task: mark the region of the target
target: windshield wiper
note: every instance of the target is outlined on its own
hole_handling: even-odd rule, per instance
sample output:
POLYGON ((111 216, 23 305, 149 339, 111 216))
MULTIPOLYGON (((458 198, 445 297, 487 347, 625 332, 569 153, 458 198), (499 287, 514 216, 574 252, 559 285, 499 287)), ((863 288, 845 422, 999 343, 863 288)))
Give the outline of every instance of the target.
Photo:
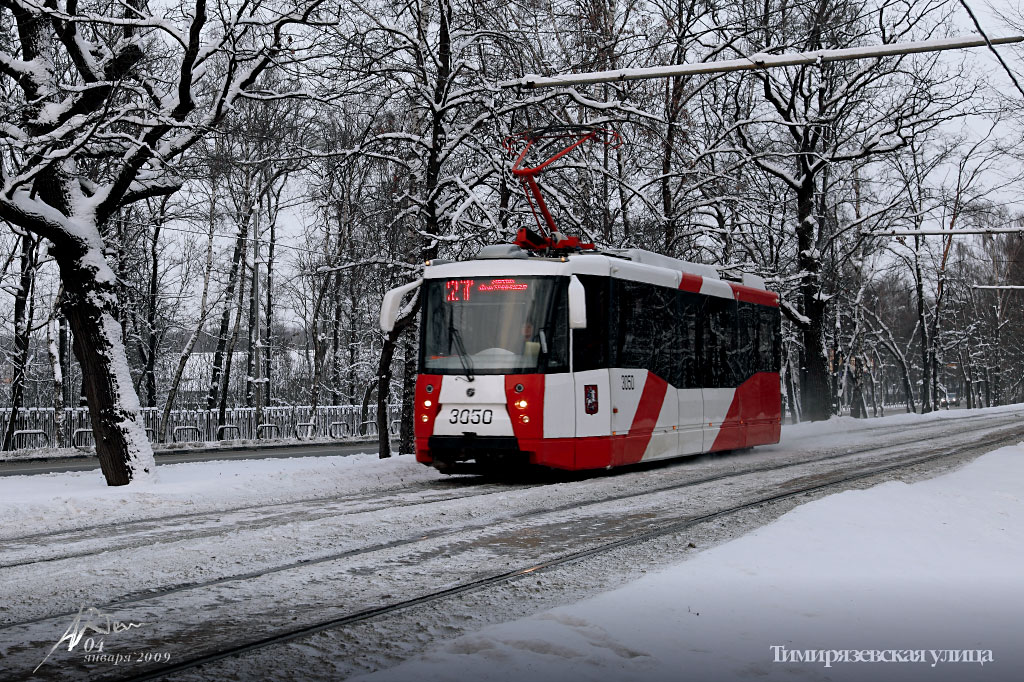
POLYGON ((455 343, 455 346, 466 377, 468 381, 474 381, 473 366, 472 361, 465 347, 460 330, 450 325, 450 334, 455 343))

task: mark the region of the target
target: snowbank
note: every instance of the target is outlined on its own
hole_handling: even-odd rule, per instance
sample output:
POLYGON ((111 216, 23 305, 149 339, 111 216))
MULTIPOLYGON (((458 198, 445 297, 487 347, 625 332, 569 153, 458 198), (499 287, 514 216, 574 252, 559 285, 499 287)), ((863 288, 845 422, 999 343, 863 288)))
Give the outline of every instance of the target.
MULTIPOLYGON (((802 506, 747 536, 696 555, 694 559, 595 598, 518 621, 493 626, 438 646, 436 652, 362 679, 373 682, 450 680, 555 682, 624 680, 639 681, 744 679, 789 680, 1016 680, 1024 674, 1024 615, 1024 446, 998 449, 952 474, 910 485, 893 481, 864 491, 847 491, 802 506)), ((808 432, 825 427, 807 425, 808 432)))

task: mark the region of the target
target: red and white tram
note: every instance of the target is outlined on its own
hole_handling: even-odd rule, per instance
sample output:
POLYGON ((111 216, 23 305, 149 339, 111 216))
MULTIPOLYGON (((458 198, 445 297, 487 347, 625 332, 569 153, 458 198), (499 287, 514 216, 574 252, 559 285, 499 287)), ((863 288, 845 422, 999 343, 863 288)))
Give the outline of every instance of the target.
POLYGON ((464 461, 490 462, 515 461, 568 470, 603 468, 698 453, 737 449, 780 441, 781 410, 779 371, 780 321, 778 294, 766 290, 761 279, 749 275, 740 283, 720 279, 715 269, 640 250, 588 251, 554 256, 536 255, 515 245, 486 246, 474 260, 427 265, 423 279, 387 293, 381 313, 382 328, 392 328, 402 297, 418 286, 423 297, 419 370, 415 395, 416 460, 445 471, 464 461))

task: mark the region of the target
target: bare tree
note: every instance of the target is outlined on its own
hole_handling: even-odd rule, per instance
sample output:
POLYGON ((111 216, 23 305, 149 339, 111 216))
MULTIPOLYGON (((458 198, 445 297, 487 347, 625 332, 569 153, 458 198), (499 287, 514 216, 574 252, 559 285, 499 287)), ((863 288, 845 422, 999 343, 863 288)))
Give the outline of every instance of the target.
POLYGON ((66 289, 62 307, 73 331, 73 348, 82 370, 98 454, 108 485, 123 485, 154 471, 153 453, 139 416, 139 402, 129 374, 119 321, 116 276, 107 261, 107 251, 118 249, 105 228, 124 207, 145 198, 170 195, 182 186, 172 164, 221 121, 235 103, 245 98, 272 99, 284 93, 254 89, 260 73, 285 63, 299 63, 309 52, 308 33, 301 28, 316 20, 321 0, 291 6, 260 2, 237 5, 203 0, 165 7, 161 16, 137 1, 122 5, 74 0, 41 4, 17 0, 1 1, 2 24, 17 27, 17 38, 5 37, 0 45, 0 74, 6 92, 18 94, 2 101, 0 218, 50 241, 66 289))
MULTIPOLYGON (((754 72, 763 99, 746 110, 736 129, 737 138, 753 162, 788 185, 795 205, 796 268, 801 280, 797 308, 783 306, 792 323, 800 329, 802 338, 801 389, 804 417, 813 420, 826 419, 831 413, 830 375, 825 343, 830 298, 823 273, 824 257, 837 237, 821 207, 835 166, 889 154, 953 115, 972 93, 943 72, 935 56, 862 60, 754 72)), ((746 20, 749 53, 782 48, 802 51, 855 46, 867 41, 893 42, 938 29, 946 5, 940 0, 908 5, 901 11, 842 0, 825 0, 807 4, 767 2, 753 10, 746 20)))

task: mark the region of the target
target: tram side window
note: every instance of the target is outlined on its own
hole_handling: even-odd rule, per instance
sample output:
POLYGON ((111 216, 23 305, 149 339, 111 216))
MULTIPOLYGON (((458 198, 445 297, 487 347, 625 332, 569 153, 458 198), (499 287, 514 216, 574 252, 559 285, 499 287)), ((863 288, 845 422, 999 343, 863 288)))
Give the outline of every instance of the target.
POLYGON ((672 382, 676 388, 695 388, 703 385, 699 370, 700 365, 697 354, 699 324, 702 313, 703 299, 700 295, 683 291, 676 292, 677 307, 676 320, 677 326, 675 343, 679 345, 679 365, 678 369, 679 383, 672 382))
POLYGON ((757 308, 762 307, 755 304, 746 302, 736 302, 738 346, 733 365, 736 370, 739 383, 761 370, 761 359, 759 353, 759 324, 760 318, 757 308))
POLYGON ((738 346, 736 316, 736 305, 734 300, 715 297, 708 297, 705 311, 702 337, 704 385, 709 388, 738 386, 740 377, 736 350, 738 346))
POLYGON ((684 351, 679 334, 678 311, 676 299, 676 290, 645 283, 614 280, 614 291, 616 330, 613 346, 613 363, 615 367, 647 369, 677 387, 683 383, 684 351))
POLYGON ((587 328, 573 331, 574 371, 580 371, 609 368, 608 344, 611 333, 610 324, 610 278, 590 275, 577 275, 584 287, 587 313, 587 328))
POLYGON ((781 319, 779 309, 765 306, 758 306, 757 346, 759 365, 759 371, 766 372, 778 372, 780 368, 781 356, 781 319))

